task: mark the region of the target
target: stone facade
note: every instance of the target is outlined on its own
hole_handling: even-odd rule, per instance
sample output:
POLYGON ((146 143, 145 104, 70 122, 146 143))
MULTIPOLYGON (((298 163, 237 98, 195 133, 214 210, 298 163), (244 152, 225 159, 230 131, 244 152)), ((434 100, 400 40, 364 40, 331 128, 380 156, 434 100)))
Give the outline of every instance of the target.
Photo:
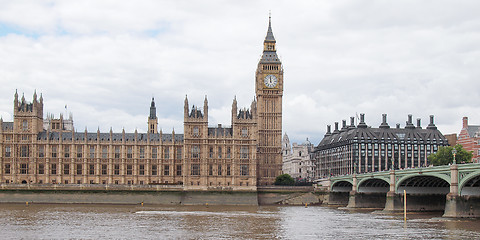
POLYGON ((478 125, 468 125, 468 117, 463 117, 463 125, 459 135, 458 134, 457 144, 461 144, 465 150, 473 152, 472 161, 477 163, 480 162, 480 126, 478 125))
POLYGON ((412 116, 409 115, 405 128, 400 128, 400 124, 397 124, 396 128, 390 128, 387 122, 387 117, 384 113, 382 124, 377 128, 369 127, 364 120, 364 114, 360 114, 360 124, 355 125, 353 116, 350 123, 347 127, 346 120, 342 120, 342 127, 340 130, 337 121, 335 124, 335 129, 332 133, 329 124, 327 127, 327 132, 321 142, 314 150, 316 162, 317 178, 349 174, 384 171, 392 169, 402 169, 428 166, 429 164, 427 157, 431 154, 437 152, 439 146, 447 146, 448 142, 441 132, 435 127, 433 116, 430 116, 430 124, 423 130, 420 119, 417 119, 417 127, 412 122, 412 116))
POLYGON ((4 122, 0 118, 0 181, 6 184, 83 184, 172 185, 181 185, 184 190, 228 190, 255 191, 257 185, 268 185, 273 183, 276 176, 280 175, 282 162, 281 153, 283 75, 283 68, 277 54, 270 20, 264 44, 263 58, 259 61, 255 79, 256 97, 249 108, 237 109, 237 99, 233 99, 231 127, 220 126, 208 127, 208 102, 206 96, 202 109, 194 106, 190 107, 186 96, 184 107, 184 134, 159 132, 154 99, 152 100, 147 121, 148 129, 147 133, 124 133, 113 133, 112 129, 108 133, 82 131, 78 132, 74 129, 72 117, 64 120, 62 115, 57 119, 50 115, 44 121, 43 114, 43 96, 38 99, 35 92, 31 103, 27 102, 24 96, 20 100, 16 92, 14 98, 14 122, 4 122))
POLYGON ((314 145, 307 139, 303 144, 292 143, 291 145, 287 134, 284 134, 282 142, 283 168, 282 166, 283 172, 287 174, 298 180, 305 180, 308 182, 315 180, 315 161, 313 153, 314 145))

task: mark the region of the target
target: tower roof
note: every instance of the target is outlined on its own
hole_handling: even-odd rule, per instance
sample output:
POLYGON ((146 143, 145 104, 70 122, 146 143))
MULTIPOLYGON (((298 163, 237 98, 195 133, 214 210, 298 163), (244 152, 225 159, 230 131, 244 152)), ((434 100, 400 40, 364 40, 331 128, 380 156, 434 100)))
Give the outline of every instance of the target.
POLYGON ((265 41, 269 41, 273 42, 271 41, 275 42, 275 40, 271 26, 271 16, 269 16, 269 24, 267 34, 265 40, 265 41))

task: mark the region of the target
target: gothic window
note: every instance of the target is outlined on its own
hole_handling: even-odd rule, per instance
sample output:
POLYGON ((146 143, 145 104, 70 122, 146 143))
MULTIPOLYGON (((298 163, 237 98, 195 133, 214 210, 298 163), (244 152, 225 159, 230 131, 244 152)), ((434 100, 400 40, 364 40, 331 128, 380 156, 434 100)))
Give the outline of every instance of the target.
POLYGON ((176 154, 177 154, 176 158, 178 159, 182 159, 182 148, 181 147, 177 147, 177 151, 176 154))
POLYGON ((218 158, 222 158, 222 148, 220 147, 218 147, 218 158))
POLYGON ((240 175, 243 176, 248 176, 249 169, 248 165, 244 164, 240 165, 240 175))
POLYGON ((76 174, 78 175, 82 175, 82 164, 76 164, 76 174))
POLYGON ((5 157, 11 157, 11 147, 10 146, 6 146, 5 149, 5 157))
POLYGON ((23 131, 27 131, 28 129, 28 124, 27 120, 23 120, 22 129, 23 131))
POLYGON ((69 158, 70 156, 70 147, 68 146, 64 146, 64 156, 65 158, 69 158))
POLYGON ((139 175, 145 175, 145 168, 144 164, 140 164, 139 167, 139 175))
POLYGON ((42 145, 40 145, 38 149, 38 156, 39 158, 43 158, 45 155, 45 147, 42 145))
POLYGON ((199 129, 196 125, 193 129, 193 136, 199 136, 199 129))
POLYGON ((45 170, 44 172, 45 168, 45 165, 43 164, 39 164, 38 167, 38 174, 44 174, 45 170))
POLYGON ((103 146, 102 149, 102 159, 107 159, 108 157, 108 148, 105 146, 103 146))
POLYGON ((133 154, 132 153, 133 151, 131 146, 127 147, 127 158, 131 159, 133 154))
POLYGON ((115 159, 119 159, 120 157, 120 147, 119 146, 115 146, 115 151, 114 149, 115 153, 114 155, 115 159))
POLYGON ((131 164, 128 164, 127 167, 127 175, 132 175, 133 169, 131 164))
POLYGON ((210 164, 209 167, 209 175, 212 176, 213 174, 213 164, 210 164))
POLYGON ((51 154, 52 158, 56 158, 57 156, 57 146, 52 146, 52 153, 51 154))
POLYGON ((242 137, 248 137, 248 128, 244 127, 244 129, 243 127, 241 131, 242 137))
POLYGON ((155 159, 157 158, 157 147, 152 147, 152 158, 155 159))
POLYGON ((114 175, 119 175, 120 171, 120 165, 119 164, 115 164, 114 167, 114 175))
POLYGON ((243 159, 248 159, 249 154, 249 150, 247 146, 242 146, 240 150, 240 158, 243 159))
POLYGON ((164 157, 165 159, 169 159, 169 154, 170 156, 169 149, 171 149, 167 146, 166 148, 165 146, 164 153, 164 157))
POLYGON ((78 146, 77 147, 77 158, 82 158, 82 146, 80 145, 78 146))
POLYGON ((199 158, 200 156, 200 149, 198 145, 194 145, 193 147, 192 145, 192 151, 191 149, 192 153, 191 151, 192 155, 192 158, 199 158))
POLYGON ((200 175, 200 164, 191 164, 191 175, 197 176, 200 175))
POLYGON ((69 169, 70 171, 69 166, 70 168, 69 164, 64 164, 63 168, 64 167, 63 171, 64 169, 64 174, 67 175, 69 174, 69 169))
POLYGON ((153 176, 157 175, 157 165, 152 165, 152 175, 155 175, 153 176))
POLYGON ((217 173, 220 177, 222 174, 222 165, 219 164, 217 168, 217 173))
POLYGON ((11 172, 10 168, 10 164, 8 163, 4 165, 6 166, 4 168, 5 174, 10 174, 11 172))
POLYGON ((101 169, 102 176, 103 175, 107 175, 107 164, 102 164, 101 169))
POLYGON ((169 176, 170 174, 168 173, 170 173, 169 169, 169 165, 165 165, 164 168, 164 176, 169 176))
POLYGON ((55 164, 51 164, 51 175, 56 175, 57 173, 57 165, 55 164))
POLYGON ((226 157, 229 158, 231 158, 231 147, 227 147, 227 153, 226 157))
POLYGON ((182 174, 182 165, 177 165, 176 168, 176 174, 177 176, 181 176, 182 174))
POLYGON ((214 157, 213 148, 214 147, 210 147, 209 150, 209 158, 213 158, 214 157))
POLYGON ((140 158, 142 159, 145 158, 145 148, 144 147, 140 147, 139 152, 140 152, 139 157, 140 158))
POLYGON ((94 175, 95 173, 95 168, 94 164, 89 164, 89 173, 90 175, 94 175))
POLYGON ((21 146, 21 157, 28 157, 29 155, 28 146, 21 146))
POLYGON ((89 153, 89 157, 93 159, 94 157, 95 159, 95 147, 94 146, 90 146, 89 153))
POLYGON ((28 164, 24 163, 22 164, 20 164, 20 174, 27 174, 28 172, 28 164))
POLYGON ((229 176, 231 175, 231 166, 229 165, 227 165, 226 171, 226 175, 229 176))

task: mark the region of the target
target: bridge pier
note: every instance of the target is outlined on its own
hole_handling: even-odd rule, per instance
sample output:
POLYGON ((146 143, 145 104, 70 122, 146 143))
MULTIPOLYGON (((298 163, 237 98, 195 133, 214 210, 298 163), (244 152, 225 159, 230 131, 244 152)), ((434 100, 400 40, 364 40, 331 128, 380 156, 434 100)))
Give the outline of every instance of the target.
POLYGON ((454 164, 450 166, 451 177, 450 192, 446 197, 445 211, 443 217, 456 218, 461 218, 480 217, 480 196, 460 196, 458 189, 458 164, 454 164))
POLYGON ((395 174, 395 170, 393 169, 391 170, 390 171, 390 187, 389 192, 387 192, 385 205, 383 211, 386 212, 392 212, 401 211, 403 208, 403 203, 401 202, 401 198, 398 198, 398 197, 395 191, 396 191, 395 174))

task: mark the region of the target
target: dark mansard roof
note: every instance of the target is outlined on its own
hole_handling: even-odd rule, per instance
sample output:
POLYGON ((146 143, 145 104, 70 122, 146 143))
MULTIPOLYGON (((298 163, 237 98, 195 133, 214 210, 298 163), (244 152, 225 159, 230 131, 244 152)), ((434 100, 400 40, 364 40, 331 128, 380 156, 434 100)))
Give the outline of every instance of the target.
MULTIPOLYGON (((73 138, 74 141, 85 141, 85 137, 87 141, 97 141, 98 136, 100 141, 110 141, 110 137, 112 137, 113 141, 123 141, 123 133, 114 133, 110 136, 110 133, 102 133, 98 134, 93 132, 88 132, 85 136, 85 132, 75 132, 73 138)), ((141 133, 137 133, 137 141, 147 141, 148 136, 151 141, 159 141, 161 136, 163 141, 172 141, 173 134, 164 134, 160 135, 159 133, 153 134, 141 133)), ((37 140, 60 140, 60 132, 50 132, 42 131, 37 136, 37 140)), ((131 142, 135 141, 135 133, 125 133, 125 142, 131 142)), ((72 140, 72 132, 63 132, 61 135, 62 140, 72 140)), ((176 142, 183 141, 183 134, 175 134, 174 136, 176 142)))
POLYGON ((361 128, 349 128, 338 131, 338 133, 327 134, 315 149, 315 151, 323 150, 335 147, 346 145, 356 141, 361 142, 399 143, 404 142, 412 142, 416 141, 421 143, 425 143, 435 141, 439 145, 447 145, 448 141, 439 130, 435 129, 407 128, 371 128, 369 127, 365 128, 359 127, 361 128))
POLYGON ((208 136, 225 137, 229 137, 233 135, 233 131, 232 128, 227 128, 219 126, 220 127, 209 127, 208 130, 208 136))

